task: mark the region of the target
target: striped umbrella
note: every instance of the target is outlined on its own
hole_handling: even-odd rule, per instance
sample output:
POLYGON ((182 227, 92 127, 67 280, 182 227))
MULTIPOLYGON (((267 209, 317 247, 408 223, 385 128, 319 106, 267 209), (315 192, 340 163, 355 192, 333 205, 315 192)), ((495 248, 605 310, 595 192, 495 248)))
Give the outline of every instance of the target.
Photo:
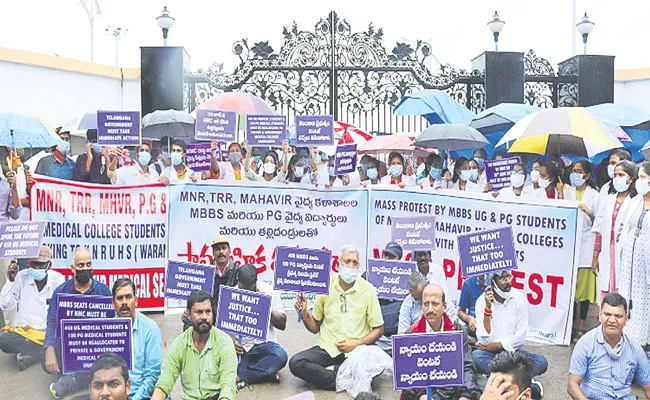
POLYGON ((360 145, 367 142, 374 137, 370 134, 353 125, 338 121, 334 121, 334 130, 335 138, 339 138, 338 143, 339 145, 344 144, 350 144, 355 143, 358 145, 360 145))
POLYGON ((503 137, 498 143, 496 147, 514 141, 508 149, 508 153, 559 154, 575 155, 583 157, 591 157, 596 154, 623 146, 616 136, 603 124, 582 107, 571 107, 568 108, 545 109, 529 115, 517 122, 503 137))
MULTIPOLYGON (((197 107, 200 109, 204 109, 224 111, 233 111, 239 114, 248 115, 278 115, 280 114, 261 98, 246 92, 223 92, 207 100, 197 107)), ((194 111, 191 115, 195 117, 196 113, 194 111)))

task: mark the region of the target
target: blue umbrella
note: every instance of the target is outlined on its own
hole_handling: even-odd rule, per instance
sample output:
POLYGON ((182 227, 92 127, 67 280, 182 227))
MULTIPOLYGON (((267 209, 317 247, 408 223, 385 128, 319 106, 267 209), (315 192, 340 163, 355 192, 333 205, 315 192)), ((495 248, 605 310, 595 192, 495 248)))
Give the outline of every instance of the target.
POLYGON ((525 104, 511 103, 501 103, 501 104, 488 108, 477 115, 473 118, 469 125, 484 134, 506 131, 523 118, 528 115, 540 110, 542 108, 525 104))
POLYGON ((6 146, 14 148, 43 148, 57 145, 63 142, 55 132, 43 122, 36 117, 23 115, 12 113, 0 113, 0 146, 6 146))
MULTIPOLYGON (((622 143, 624 147, 632 153, 634 162, 638 162, 643 160, 643 155, 641 150, 645 143, 650 140, 650 113, 635 107, 627 105, 608 103, 587 107, 586 109, 593 117, 602 122, 604 126, 612 131, 622 143)), ((598 163, 610 153, 603 153, 591 159, 591 162, 598 163)))
POLYGON ((415 92, 404 96, 394 110, 394 115, 422 115, 432 124, 439 124, 443 123, 454 124, 469 124, 475 114, 454 100, 444 91, 433 89, 415 92))

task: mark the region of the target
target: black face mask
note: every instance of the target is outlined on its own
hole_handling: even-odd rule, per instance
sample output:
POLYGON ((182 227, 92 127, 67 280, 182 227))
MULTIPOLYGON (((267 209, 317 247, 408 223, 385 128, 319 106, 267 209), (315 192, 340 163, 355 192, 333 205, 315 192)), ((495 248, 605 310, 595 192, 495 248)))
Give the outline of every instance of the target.
POLYGON ((75 275, 75 279, 82 285, 87 283, 91 280, 92 276, 92 270, 90 269, 83 269, 85 270, 80 270, 76 271, 75 275))

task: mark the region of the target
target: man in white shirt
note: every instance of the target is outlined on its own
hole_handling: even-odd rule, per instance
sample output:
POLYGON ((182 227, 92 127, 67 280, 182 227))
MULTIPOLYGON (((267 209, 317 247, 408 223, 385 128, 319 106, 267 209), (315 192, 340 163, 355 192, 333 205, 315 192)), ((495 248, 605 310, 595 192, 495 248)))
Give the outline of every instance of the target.
MULTIPOLYGON (((481 373, 486 375, 490 373, 489 365, 496 355, 504 351, 516 351, 526 355, 532 365, 532 376, 542 375, 548 369, 548 362, 544 356, 531 353, 522 350, 528 329, 528 303, 524 295, 519 291, 512 288, 512 273, 507 270, 492 275, 491 285, 486 288, 485 294, 476 300, 476 314, 477 328, 476 333, 478 341, 476 349, 472 354, 473 360, 477 370, 481 373)), ((536 394, 541 386, 538 381, 534 381, 533 390, 533 398, 540 398, 536 394)))
POLYGON ((240 389, 248 384, 268 382, 280 382, 278 371, 286 366, 288 355, 278 342, 276 329, 282 330, 286 329, 286 314, 282 305, 279 293, 263 282, 258 282, 256 267, 250 264, 246 264, 239 267, 238 278, 238 288, 244 290, 263 293, 272 296, 271 314, 266 342, 244 338, 241 344, 233 337, 236 353, 240 356, 240 360, 237 371, 237 384, 240 389))
MULTIPOLYGON (((430 263, 432 256, 432 251, 415 251, 413 259, 415 260, 418 270, 426 277, 429 284, 434 284, 441 287, 447 297, 449 292, 445 273, 443 267, 440 265, 430 263)), ((453 301, 449 301, 447 304, 446 313, 452 321, 456 321, 457 317, 457 304, 453 301)))
POLYGON ((11 354, 17 354, 18 364, 21 370, 39 360, 45 335, 47 314, 50 300, 55 289, 65 281, 64 277, 59 273, 51 270, 51 250, 45 246, 41 246, 38 258, 32 260, 31 267, 18 272, 17 265, 8 271, 8 280, 3 287, 0 293, 0 310, 5 311, 17 308, 17 311, 13 326, 5 326, 0 334, 0 351, 11 354))
POLYGON ((198 175, 191 169, 185 165, 186 149, 186 145, 184 141, 176 139, 172 143, 170 156, 172 164, 171 166, 165 168, 162 172, 160 177, 160 181, 167 185, 167 184, 177 182, 196 182, 198 179, 198 175))
POLYGON ((143 143, 138 147, 135 159, 136 161, 135 165, 126 166, 116 169, 118 157, 114 157, 112 162, 109 166, 107 174, 113 185, 138 185, 152 183, 157 183, 159 180, 159 175, 156 169, 153 165, 149 165, 151 158, 151 148, 149 144, 143 143))

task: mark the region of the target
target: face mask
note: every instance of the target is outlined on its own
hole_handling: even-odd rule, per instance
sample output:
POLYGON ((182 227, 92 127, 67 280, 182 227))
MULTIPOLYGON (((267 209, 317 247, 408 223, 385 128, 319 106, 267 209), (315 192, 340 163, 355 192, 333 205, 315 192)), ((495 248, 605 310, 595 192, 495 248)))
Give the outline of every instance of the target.
POLYGON ((471 171, 471 175, 470 180, 473 181, 477 181, 478 177, 478 170, 476 169, 472 169, 474 170, 469 170, 471 171))
POLYGON ((367 163, 363 162, 365 163, 361 163, 361 167, 363 172, 367 174, 368 168, 368 163, 367 163))
POLYGON ((304 174, 304 166, 295 166, 295 170, 294 173, 297 178, 302 178, 304 174))
POLYGON ((272 174, 276 171, 276 167, 274 163, 270 162, 268 162, 263 164, 263 169, 264 173, 268 174, 272 174))
POLYGON ((538 183, 540 176, 540 172, 537 170, 532 170, 530 174, 532 182, 534 183, 538 183))
POLYGON ((473 159, 477 162, 479 169, 483 169, 484 168, 484 164, 485 160, 482 158, 476 157, 473 159))
POLYGON ((170 158, 170 153, 168 152, 162 152, 162 155, 163 161, 169 158, 170 158))
POLYGON ((236 164, 240 163, 242 158, 242 154, 237 152, 232 152, 234 153, 230 153, 229 156, 230 161, 232 164, 236 164))
POLYGON ((615 170, 616 165, 608 165, 607 168, 607 172, 610 179, 612 179, 614 178, 615 170))
POLYGON ((150 153, 145 151, 142 151, 138 153, 138 162, 142 165, 148 165, 151 159, 151 155, 150 153))
POLYGON ((80 270, 76 271, 75 275, 75 279, 82 285, 87 283, 91 280, 92 276, 92 270, 90 269, 86 269, 84 270, 80 270))
POLYGON ((321 159, 322 161, 326 161, 328 160, 328 156, 327 155, 323 153, 322 155, 321 153, 321 159))
POLYGON ((41 281, 46 278, 47 274, 47 269, 38 269, 30 268, 30 273, 34 280, 37 281, 41 281))
POLYGON ((462 170, 460 175, 460 179, 466 182, 469 181, 472 176, 472 171, 470 170, 462 170))
POLYGON ((65 142, 57 146, 57 149, 61 154, 66 155, 69 153, 70 149, 70 144, 69 142, 65 142))
POLYGON ((521 174, 512 174, 510 178, 511 183, 514 188, 519 188, 523 186, 525 181, 525 175, 521 174))
POLYGON ((378 175, 378 171, 377 168, 368 168, 366 172, 367 175, 369 179, 373 180, 377 179, 378 175))
POLYGON ((330 177, 331 177, 335 176, 334 171, 334 167, 330 166, 329 168, 328 166, 328 173, 330 177))
POLYGON ((507 292, 502 291, 497 285, 496 282, 493 281, 492 288, 493 291, 505 300, 509 299, 511 296, 511 290, 507 292))
POLYGON ((429 174, 431 177, 431 178, 435 180, 440 178, 442 175, 442 169, 436 168, 431 168, 429 172, 429 174))
POLYGON ((92 144, 91 146, 93 154, 94 153, 100 153, 102 150, 102 146, 97 144, 92 144))
POLYGON ((402 175, 403 171, 403 166, 401 165, 391 165, 389 169, 389 173, 394 177, 398 177, 398 176, 402 175))
POLYGON ((622 177, 615 177, 613 180, 613 186, 615 190, 619 193, 627 191, 629 187, 629 183, 626 182, 628 178, 622 177))
POLYGON ((637 193, 641 196, 645 196, 650 190, 650 180, 646 179, 638 179, 635 184, 635 186, 637 193))
POLYGON ((546 179, 539 178, 538 183, 539 187, 545 189, 550 185, 550 180, 546 179))
POLYGON ((585 180, 583 177, 583 174, 577 173, 571 173, 570 176, 570 181, 572 186, 576 188, 579 187, 584 184, 585 180))
POLYGON ((344 282, 348 284, 352 284, 356 280, 358 273, 358 269, 356 268, 352 268, 341 266, 340 269, 339 275, 343 280, 344 282))
POLYGON ((173 165, 176 166, 180 165, 182 162, 182 153, 171 153, 171 160, 173 165))

